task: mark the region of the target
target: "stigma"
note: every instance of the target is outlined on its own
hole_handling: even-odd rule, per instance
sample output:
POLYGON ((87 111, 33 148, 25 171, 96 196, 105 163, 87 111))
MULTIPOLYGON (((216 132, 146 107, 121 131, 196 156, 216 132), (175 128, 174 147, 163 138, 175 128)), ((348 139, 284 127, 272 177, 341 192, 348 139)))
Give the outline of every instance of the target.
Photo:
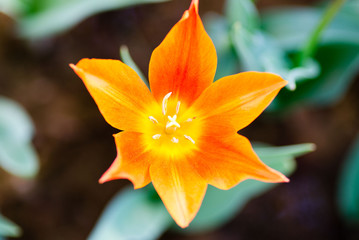
POLYGON ((188 129, 188 125, 195 119, 195 117, 185 120, 180 121, 179 115, 181 106, 181 102, 176 99, 170 99, 172 95, 172 92, 168 92, 163 98, 162 103, 162 113, 163 117, 160 117, 157 113, 156 118, 153 116, 149 116, 148 118, 154 125, 156 130, 153 132, 156 133, 152 135, 152 139, 155 141, 162 139, 161 144, 167 141, 173 144, 177 144, 181 142, 189 142, 195 145, 195 140, 187 134, 188 129))

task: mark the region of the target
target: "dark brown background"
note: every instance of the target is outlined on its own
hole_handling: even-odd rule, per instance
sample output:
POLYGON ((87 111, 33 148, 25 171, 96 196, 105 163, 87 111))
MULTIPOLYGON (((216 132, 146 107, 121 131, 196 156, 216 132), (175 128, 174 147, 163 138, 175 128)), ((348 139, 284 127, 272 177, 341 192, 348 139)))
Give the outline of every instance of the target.
MULTIPOLYGON (((89 18, 68 32, 47 40, 29 42, 15 38, 13 22, 8 18, 0 14, 0 94, 12 98, 24 106, 33 119, 36 129, 34 144, 38 152, 41 164, 41 171, 34 180, 24 180, 11 176, 0 169, 0 204, 2 213, 21 226, 24 232, 22 239, 46 240, 75 239, 86 239, 107 202, 124 186, 130 184, 127 180, 115 181, 101 185, 97 182, 102 173, 108 168, 115 157, 115 147, 112 135, 118 131, 110 127, 101 116, 95 104, 80 80, 67 65, 86 57, 119 59, 119 45, 128 45, 133 58, 146 74, 151 52, 162 40, 170 29, 178 20, 189 5, 189 0, 174 0, 167 3, 140 6, 128 9, 103 13, 89 18)), ((175 233, 166 233, 161 239, 252 240, 257 239, 327 239, 359 239, 359 230, 346 228, 338 215, 335 199, 338 170, 353 139, 358 131, 359 115, 358 81, 350 89, 349 93, 335 106, 323 109, 300 108, 282 118, 266 114, 260 117, 243 132, 250 140, 262 141, 277 145, 284 145, 308 142, 315 142, 318 148, 316 152, 298 159, 298 167, 289 184, 281 184, 273 190, 251 201, 235 219, 220 229, 202 235, 186 236, 175 233)), ((222 12, 223 1, 213 0, 200 0, 200 12, 202 16, 208 11, 222 12)), ((290 4, 309 5, 318 1, 291 1, 261 0, 258 5, 261 9, 271 6, 290 4)))

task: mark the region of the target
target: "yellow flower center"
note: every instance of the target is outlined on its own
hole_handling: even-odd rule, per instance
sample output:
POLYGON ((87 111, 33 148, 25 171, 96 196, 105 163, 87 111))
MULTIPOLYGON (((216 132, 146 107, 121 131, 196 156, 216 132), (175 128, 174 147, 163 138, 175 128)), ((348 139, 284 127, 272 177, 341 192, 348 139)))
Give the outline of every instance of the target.
POLYGON ((172 91, 164 96, 162 103, 162 113, 156 112, 153 115, 149 116, 146 125, 146 142, 148 147, 152 150, 156 151, 160 154, 173 155, 188 153, 197 147, 196 142, 201 132, 200 123, 194 115, 190 118, 185 117, 186 106, 184 106, 177 99, 171 98, 172 91))

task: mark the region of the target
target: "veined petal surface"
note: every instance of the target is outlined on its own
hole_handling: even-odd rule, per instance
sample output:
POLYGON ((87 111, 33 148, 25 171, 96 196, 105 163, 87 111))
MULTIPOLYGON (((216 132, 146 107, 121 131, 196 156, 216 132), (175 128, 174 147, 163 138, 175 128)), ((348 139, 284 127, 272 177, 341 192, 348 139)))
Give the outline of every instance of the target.
POLYGON ((213 81, 217 64, 217 58, 215 48, 211 40, 205 31, 201 20, 198 14, 198 1, 192 1, 190 9, 186 11, 182 18, 171 30, 160 45, 153 51, 150 62, 149 69, 149 78, 151 90, 154 96, 158 102, 162 101, 163 97, 170 92, 182 102, 189 105, 200 95, 202 91, 210 85, 213 81))
POLYGON ((171 159, 158 159, 150 166, 150 175, 154 186, 156 190, 170 214, 179 226, 183 228, 187 227, 199 210, 207 188, 207 184, 191 165, 186 158, 176 158, 175 156, 171 159))
POLYGON ((104 173, 99 182, 102 183, 112 180, 125 178, 130 180, 133 184, 135 189, 141 188, 145 186, 151 182, 149 171, 149 167, 152 160, 152 156, 151 154, 142 143, 143 138, 141 133, 127 132, 122 132, 114 135, 117 149, 117 157, 108 170, 104 173))
POLYGON ((287 182, 288 180, 284 175, 277 171, 268 167, 262 162, 260 160, 253 150, 248 139, 235 133, 233 135, 224 137, 203 137, 199 143, 199 150, 190 161, 200 175, 210 184, 218 188, 226 190, 232 188, 240 182, 247 179, 254 179, 266 182, 287 182))
POLYGON ((157 107, 157 104, 149 90, 134 70, 118 60, 92 59, 83 59, 76 65, 70 65, 83 81, 96 103, 100 111, 108 123, 117 129, 142 132, 140 120, 148 117, 147 113, 150 108, 157 107))
POLYGON ((211 135, 215 136, 219 134, 233 133, 245 127, 258 117, 271 102, 277 94, 281 88, 288 83, 277 75, 269 73, 251 72, 244 72, 238 74, 229 76, 222 78, 215 82, 204 91, 188 112, 190 114, 196 114, 198 118, 203 119, 206 123, 206 128, 205 135, 211 135))

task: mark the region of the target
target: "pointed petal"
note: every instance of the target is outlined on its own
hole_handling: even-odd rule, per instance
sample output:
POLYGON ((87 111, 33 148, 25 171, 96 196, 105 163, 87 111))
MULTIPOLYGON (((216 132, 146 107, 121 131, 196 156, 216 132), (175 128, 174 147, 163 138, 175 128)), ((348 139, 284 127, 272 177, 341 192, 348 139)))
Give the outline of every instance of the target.
POLYGON ((218 188, 226 190, 231 188, 240 182, 246 179, 254 179, 266 182, 287 182, 289 181, 284 175, 277 171, 268 167, 262 162, 260 160, 253 150, 250 143, 247 138, 237 134, 233 134, 233 135, 220 138, 218 137, 205 137, 201 139, 199 148, 200 150, 193 156, 193 160, 191 162, 201 176, 210 184, 218 188))
POLYGON ((178 225, 183 228, 187 227, 194 218, 200 207, 208 185, 205 182, 196 172, 186 159, 162 159, 164 160, 159 160, 150 166, 150 175, 154 186, 170 214, 178 225))
POLYGON ((198 14, 198 0, 193 0, 190 9, 185 12, 181 20, 174 26, 160 45, 153 51, 149 67, 149 79, 152 92, 159 103, 167 93, 171 92, 182 102, 189 105, 200 95, 202 91, 212 83, 216 71, 217 59, 216 52, 213 43, 205 31, 201 20, 198 14))
POLYGON ((122 132, 114 135, 118 154, 117 157, 110 167, 103 175, 98 182, 103 183, 112 180, 125 178, 130 180, 133 184, 135 189, 141 188, 145 186, 151 182, 149 171, 149 167, 152 160, 152 155, 147 151, 142 143, 142 133, 122 132))
POLYGON ((70 65, 81 79, 82 79, 88 90, 94 99, 106 121, 115 128, 123 130, 136 131, 140 131, 141 129, 139 121, 141 118, 146 117, 147 108, 151 105, 157 104, 154 99, 149 90, 134 70, 117 60, 89 59, 82 59, 76 66, 72 64, 70 65))
POLYGON ((222 134, 226 132, 234 133, 250 124, 254 119, 258 117, 274 98, 282 87, 286 85, 287 82, 277 75, 269 73, 249 72, 245 72, 220 79, 207 88, 193 105, 191 109, 188 113, 196 113, 198 118, 205 119, 208 132, 204 135, 222 134))

